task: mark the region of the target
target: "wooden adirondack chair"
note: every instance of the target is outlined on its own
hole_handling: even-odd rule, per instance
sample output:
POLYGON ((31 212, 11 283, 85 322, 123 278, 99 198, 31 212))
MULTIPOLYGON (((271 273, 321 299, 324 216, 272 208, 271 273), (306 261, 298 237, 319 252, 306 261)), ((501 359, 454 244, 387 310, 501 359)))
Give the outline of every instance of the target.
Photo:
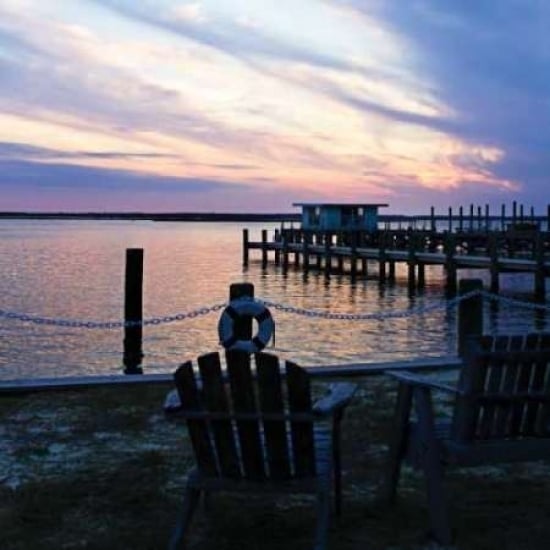
POLYGON ((240 491, 310 493, 317 495, 317 521, 315 549, 325 549, 330 507, 330 495, 334 487, 336 513, 340 512, 341 484, 339 438, 342 415, 355 390, 355 385, 347 383, 333 384, 331 395, 312 405, 309 377, 305 370, 290 362, 286 362, 286 377, 281 374, 278 357, 265 353, 254 354, 256 369, 252 369, 250 354, 240 351, 226 351, 227 384, 222 375, 221 361, 218 353, 212 353, 198 357, 198 373, 194 371, 191 362, 183 363, 175 372, 175 383, 182 405, 179 415, 185 418, 197 464, 188 477, 182 510, 170 544, 170 549, 183 548, 185 534, 202 491, 240 491), (333 420, 327 427, 326 417, 333 420))
POLYGON ((408 373, 392 373, 399 381, 394 430, 385 488, 387 498, 393 502, 403 459, 424 471, 427 484, 428 505, 432 534, 442 543, 447 544, 451 541, 451 531, 447 513, 442 482, 444 466, 454 464, 464 466, 550 459, 550 334, 530 334, 518 336, 484 336, 470 341, 457 387, 435 382, 429 378, 408 373), (432 405, 432 389, 446 392, 454 395, 451 421, 441 421, 435 417, 432 405), (411 411, 413 402, 417 418, 411 422, 411 411))

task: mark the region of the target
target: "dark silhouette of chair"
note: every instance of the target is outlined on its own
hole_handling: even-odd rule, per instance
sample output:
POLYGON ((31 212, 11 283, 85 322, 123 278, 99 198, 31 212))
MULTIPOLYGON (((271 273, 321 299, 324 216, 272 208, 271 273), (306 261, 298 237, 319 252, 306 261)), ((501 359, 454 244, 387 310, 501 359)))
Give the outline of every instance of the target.
POLYGON ((334 488, 336 513, 340 511, 341 488, 340 445, 340 423, 345 407, 353 396, 355 385, 347 383, 332 384, 332 393, 313 405, 310 390, 310 378, 305 370, 288 361, 282 374, 277 356, 265 353, 254 354, 256 369, 252 368, 252 356, 243 351, 226 351, 227 379, 222 373, 219 353, 209 353, 198 358, 198 372, 194 371, 191 361, 183 364, 175 372, 175 381, 181 404, 178 415, 185 418, 197 465, 189 474, 181 514, 170 543, 170 549, 182 548, 190 521, 202 492, 223 491, 254 491, 262 493, 315 493, 317 519, 315 549, 325 549, 330 509, 331 492, 334 488))
POLYGON ((472 466, 505 462, 540 460, 550 458, 550 334, 533 334, 513 336, 485 336, 469 340, 457 387, 439 383, 430 378, 409 373, 392 373, 399 381, 397 401, 385 490, 387 499, 393 502, 403 459, 424 471, 427 484, 428 507, 432 533, 441 543, 448 544, 452 537, 446 506, 443 484, 443 469, 448 465, 472 466), (432 405, 432 389, 449 393, 453 396, 451 422, 436 418, 432 405), (412 403, 417 419, 411 420, 412 403))

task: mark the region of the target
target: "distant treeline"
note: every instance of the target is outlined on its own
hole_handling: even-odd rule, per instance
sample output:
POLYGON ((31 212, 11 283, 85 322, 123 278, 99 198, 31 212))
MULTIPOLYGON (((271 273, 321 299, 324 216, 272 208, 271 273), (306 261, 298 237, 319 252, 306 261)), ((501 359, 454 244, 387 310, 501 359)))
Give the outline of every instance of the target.
POLYGON ((246 222, 266 222, 301 221, 301 214, 291 213, 204 213, 200 212, 166 213, 120 212, 107 213, 85 212, 68 213, 64 212, 0 212, 0 219, 52 219, 61 220, 65 219, 74 220, 88 219, 93 220, 147 220, 168 222, 188 221, 221 222, 225 221, 246 222))

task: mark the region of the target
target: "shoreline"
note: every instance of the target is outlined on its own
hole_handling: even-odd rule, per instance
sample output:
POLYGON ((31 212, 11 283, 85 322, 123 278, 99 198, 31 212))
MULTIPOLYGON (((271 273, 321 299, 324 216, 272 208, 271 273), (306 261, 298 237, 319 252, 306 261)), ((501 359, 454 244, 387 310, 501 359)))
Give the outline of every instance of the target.
POLYGON ((192 212, 170 213, 114 212, 105 213, 89 212, 77 212, 73 213, 65 212, 0 212, 0 220, 33 219, 78 220, 144 220, 165 222, 169 221, 176 222, 225 222, 229 221, 242 222, 260 222, 301 221, 301 214, 293 213, 214 213, 192 212))

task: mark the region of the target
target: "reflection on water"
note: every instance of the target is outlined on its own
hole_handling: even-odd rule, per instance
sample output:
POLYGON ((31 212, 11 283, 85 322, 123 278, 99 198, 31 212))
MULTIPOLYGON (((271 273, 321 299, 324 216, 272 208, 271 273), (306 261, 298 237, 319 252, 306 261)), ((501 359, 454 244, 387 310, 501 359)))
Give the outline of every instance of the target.
MULTIPOLYGON (((172 223, 101 221, 0 221, 0 309, 48 317, 105 321, 122 319, 125 248, 144 248, 144 316, 148 318, 169 315, 226 301, 230 283, 244 281, 254 283, 256 296, 297 307, 348 313, 380 313, 380 319, 367 321, 345 321, 303 317, 277 311, 272 312, 277 325, 275 351, 304 365, 374 361, 453 353, 455 346, 455 310, 439 309, 426 314, 383 320, 384 313, 411 309, 442 300, 444 281, 442 268, 433 265, 426 268, 426 288, 418 295, 409 295, 405 266, 398 266, 396 284, 380 286, 374 277, 352 283, 347 276, 333 276, 329 279, 312 271, 306 278, 300 269, 285 273, 271 265, 265 271, 254 258, 246 271, 241 266, 241 245, 242 225, 235 223, 172 223)), ((0 319, 0 378, 121 372, 122 330, 73 329, 32 325, 0 319)), ((218 348, 217 333, 218 312, 173 324, 144 328, 144 371, 149 372, 169 372, 181 361, 218 348)), ((546 324, 544 317, 535 318, 529 310, 488 307, 485 318, 488 330, 544 329, 546 324)), ((526 299, 532 287, 531 278, 517 277, 502 281, 504 290, 526 299)), ((269 224, 247 224, 253 235, 269 224)), ((487 276, 483 273, 470 272, 461 276, 487 276)), ((377 273, 375 264, 369 273, 377 273)))

